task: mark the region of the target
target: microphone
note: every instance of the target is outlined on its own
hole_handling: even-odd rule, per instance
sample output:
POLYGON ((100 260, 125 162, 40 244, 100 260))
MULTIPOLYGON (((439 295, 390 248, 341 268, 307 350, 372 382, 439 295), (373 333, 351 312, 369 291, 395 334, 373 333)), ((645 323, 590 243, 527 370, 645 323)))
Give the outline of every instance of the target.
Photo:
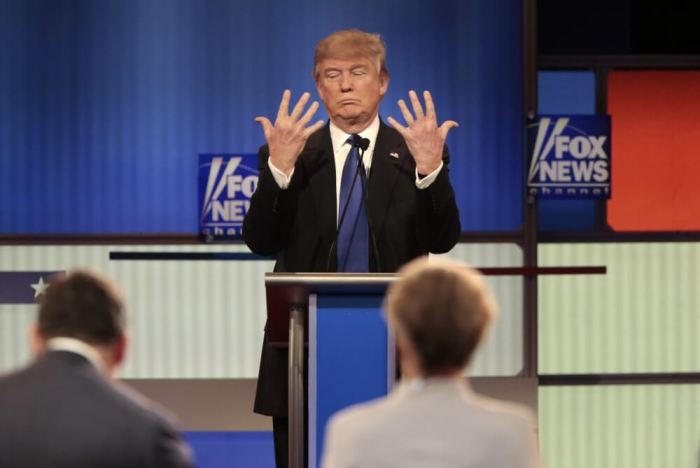
POLYGON ((370 143, 370 139, 364 138, 357 134, 352 134, 353 140, 353 144, 352 142, 353 147, 363 150, 361 154, 360 155, 358 151, 358 157, 361 159, 364 154, 364 153, 368 148, 370 143))

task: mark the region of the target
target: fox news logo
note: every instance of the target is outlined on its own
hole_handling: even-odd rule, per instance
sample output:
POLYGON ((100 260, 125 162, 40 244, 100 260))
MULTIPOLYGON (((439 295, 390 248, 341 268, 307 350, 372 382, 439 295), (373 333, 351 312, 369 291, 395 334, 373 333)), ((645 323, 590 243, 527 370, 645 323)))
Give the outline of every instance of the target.
POLYGON ((545 198, 601 198, 605 199, 610 197, 611 164, 610 155, 610 116, 539 116, 539 120, 529 126, 529 148, 531 156, 528 178, 528 194, 545 198))
POLYGON ((257 158, 256 154, 226 155, 200 154, 199 159, 199 183, 200 233, 207 240, 233 240, 242 238, 243 220, 249 208, 251 198, 257 186, 258 181, 257 158))

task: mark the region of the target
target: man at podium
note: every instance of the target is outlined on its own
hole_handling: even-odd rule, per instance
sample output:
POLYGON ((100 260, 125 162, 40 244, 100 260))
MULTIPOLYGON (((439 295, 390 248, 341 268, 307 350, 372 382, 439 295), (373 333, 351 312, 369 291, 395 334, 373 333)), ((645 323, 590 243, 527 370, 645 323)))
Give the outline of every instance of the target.
MULTIPOLYGON (((389 116, 387 126, 378 116, 378 107, 389 86, 389 74, 385 62, 385 47, 379 36, 356 30, 336 31, 316 45, 313 73, 317 91, 330 117, 329 122, 310 123, 319 106, 316 101, 307 107, 311 95, 305 92, 291 109, 291 92, 284 91, 276 118, 257 117, 268 143, 259 149, 259 182, 244 223, 243 234, 246 243, 254 253, 276 257, 275 272, 393 272, 409 260, 425 254, 447 252, 457 243, 461 230, 458 211, 448 172, 449 155, 445 142, 448 131, 458 124, 449 120, 439 125, 431 95, 425 90, 422 104, 414 90, 408 93, 412 112, 403 99, 398 102, 404 125, 389 116)), ((264 340, 255 406, 255 412, 272 416, 277 466, 287 466, 287 350, 269 346, 267 336, 264 340)))

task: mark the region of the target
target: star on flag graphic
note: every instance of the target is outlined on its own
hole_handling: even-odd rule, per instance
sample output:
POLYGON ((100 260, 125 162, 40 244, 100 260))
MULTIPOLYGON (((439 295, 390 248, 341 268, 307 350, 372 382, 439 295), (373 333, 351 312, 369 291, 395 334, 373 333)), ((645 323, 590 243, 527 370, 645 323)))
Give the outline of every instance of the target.
POLYGON ((50 284, 51 279, 58 275, 66 274, 62 271, 0 271, 0 304, 35 304, 38 299, 44 294, 46 289, 50 284))

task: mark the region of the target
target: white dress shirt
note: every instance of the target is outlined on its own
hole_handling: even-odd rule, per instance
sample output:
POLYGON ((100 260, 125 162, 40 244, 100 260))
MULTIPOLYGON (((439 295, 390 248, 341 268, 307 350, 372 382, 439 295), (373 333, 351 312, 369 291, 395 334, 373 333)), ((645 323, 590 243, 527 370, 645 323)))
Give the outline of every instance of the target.
POLYGON ((104 365, 101 356, 93 347, 82 341, 71 337, 56 337, 48 340, 46 346, 48 350, 55 351, 66 351, 81 355, 94 365, 98 370, 103 371, 104 369, 104 365))

